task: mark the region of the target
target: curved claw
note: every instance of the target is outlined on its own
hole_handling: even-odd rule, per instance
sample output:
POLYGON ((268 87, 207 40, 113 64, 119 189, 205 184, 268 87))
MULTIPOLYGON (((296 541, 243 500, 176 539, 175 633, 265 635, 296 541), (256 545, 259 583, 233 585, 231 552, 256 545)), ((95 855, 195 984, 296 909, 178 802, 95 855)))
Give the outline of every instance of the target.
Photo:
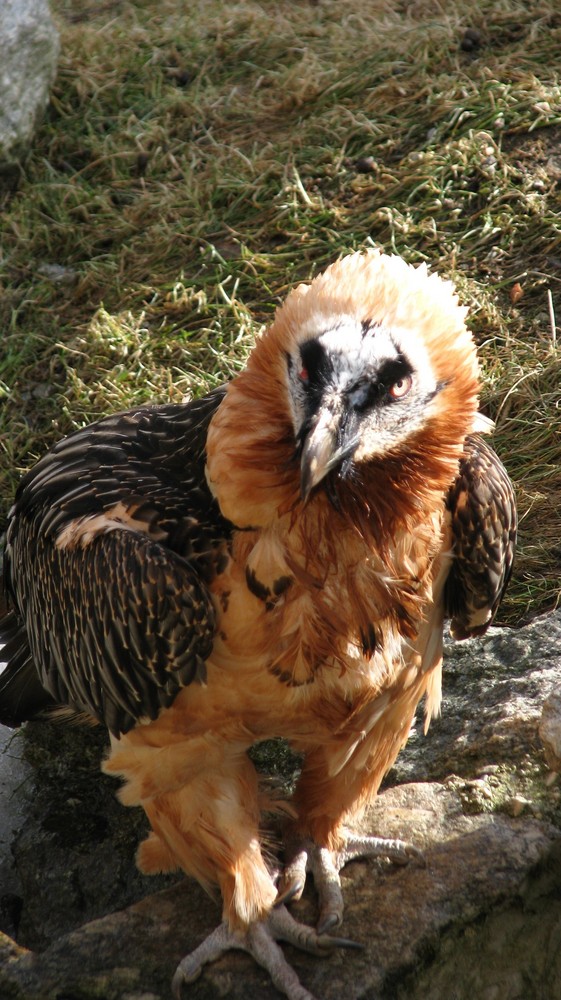
POLYGON ((329 944, 321 945, 328 951, 332 950, 337 947, 352 950, 362 951, 366 946, 362 943, 346 938, 333 936, 328 934, 318 934, 318 942, 329 942, 329 944))
POLYGON ((309 866, 309 854, 316 850, 315 846, 311 841, 299 844, 297 849, 291 854, 282 871, 279 881, 279 893, 277 902, 296 901, 300 899, 303 892, 306 880, 306 876, 309 866))
POLYGON ((333 936, 326 933, 321 933, 313 928, 298 922, 284 906, 280 906, 269 914, 268 925, 276 939, 290 943, 301 949, 316 955, 321 956, 339 947, 362 950, 363 945, 346 938, 333 936))
POLYGON ((317 931, 318 935, 327 934, 334 928, 338 926, 342 923, 342 913, 331 911, 327 911, 324 916, 320 915, 317 926, 317 931))
POLYGON ((426 859, 423 851, 415 847, 414 845, 404 842, 405 852, 405 857, 403 859, 397 859, 389 855, 391 861, 399 865, 405 865, 412 861, 414 861, 424 868, 427 867, 426 859))
POLYGON ((281 905, 285 905, 293 901, 296 901, 300 899, 304 888, 304 881, 294 881, 289 884, 281 891, 279 890, 273 906, 276 908, 281 905))

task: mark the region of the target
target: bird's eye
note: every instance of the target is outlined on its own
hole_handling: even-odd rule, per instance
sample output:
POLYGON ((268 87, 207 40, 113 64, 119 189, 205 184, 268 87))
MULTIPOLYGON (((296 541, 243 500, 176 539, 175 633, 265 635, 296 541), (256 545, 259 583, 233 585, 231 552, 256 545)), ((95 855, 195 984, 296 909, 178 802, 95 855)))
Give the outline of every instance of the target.
POLYGON ((394 383, 389 389, 389 394, 392 399, 397 400, 401 399, 409 393, 412 387, 413 381, 411 375, 405 375, 394 383))
POLYGON ((307 367, 302 367, 297 375, 302 383, 307 384, 309 383, 309 373, 307 367))

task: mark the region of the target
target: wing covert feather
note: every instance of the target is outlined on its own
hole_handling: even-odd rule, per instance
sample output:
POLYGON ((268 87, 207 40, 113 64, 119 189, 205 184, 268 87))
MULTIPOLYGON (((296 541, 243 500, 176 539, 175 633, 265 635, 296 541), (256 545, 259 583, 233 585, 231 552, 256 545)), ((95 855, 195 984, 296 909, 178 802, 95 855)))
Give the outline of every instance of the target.
POLYGON ((478 435, 470 435, 466 440, 464 454, 460 463, 459 474, 448 495, 447 506, 451 515, 454 550, 454 557, 445 586, 445 611, 451 622, 451 632, 454 638, 460 639, 483 634, 493 619, 511 575, 516 539, 516 505, 512 484, 504 467, 491 447, 478 435))
POLYGON ((56 701, 87 713, 104 722, 113 733, 125 732, 141 718, 155 718, 161 708, 169 705, 183 686, 205 677, 204 663, 211 650, 215 624, 214 609, 206 589, 186 560, 137 533, 114 530, 98 536, 84 548, 59 549, 40 539, 34 550, 34 565, 40 586, 30 582, 20 588, 20 601, 26 609, 27 635, 40 680, 56 701), (41 614, 41 630, 33 626, 33 619, 41 614))

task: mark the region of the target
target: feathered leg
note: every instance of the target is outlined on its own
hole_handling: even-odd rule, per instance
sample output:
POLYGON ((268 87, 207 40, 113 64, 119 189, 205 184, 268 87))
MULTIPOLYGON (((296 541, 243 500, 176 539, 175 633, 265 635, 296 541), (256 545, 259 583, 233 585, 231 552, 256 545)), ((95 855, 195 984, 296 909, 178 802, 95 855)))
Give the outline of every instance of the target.
POLYGON ((237 746, 215 737, 196 736, 172 741, 172 736, 164 746, 155 726, 138 727, 130 734, 113 741, 113 751, 104 766, 104 771, 122 776, 126 781, 118 796, 125 805, 142 805, 154 831, 140 847, 137 860, 141 869, 149 873, 179 867, 206 887, 219 885, 223 896, 224 917, 234 926, 243 927, 267 913, 276 898, 274 880, 261 852, 259 836, 259 805, 257 776, 243 746, 237 746))
POLYGON ((180 867, 206 887, 219 884, 223 900, 223 922, 196 950, 181 960, 172 983, 174 996, 181 997, 182 986, 196 979, 205 964, 216 959, 229 949, 244 949, 268 971, 275 985, 291 1000, 314 1000, 301 984, 276 942, 285 941, 321 957, 337 946, 353 946, 352 942, 320 934, 294 920, 284 906, 275 906, 277 894, 275 865, 268 866, 262 854, 259 836, 259 807, 257 775, 243 748, 224 741, 222 761, 218 761, 220 740, 196 737, 162 747, 149 744, 151 727, 138 727, 131 735, 114 742, 114 750, 104 770, 122 775, 127 781, 119 796, 125 804, 142 804, 150 821, 152 832, 140 847, 137 859, 140 868, 148 874, 180 867), (203 750, 203 744, 208 752, 206 758, 195 750, 203 750))
POLYGON ((298 899, 302 894, 307 873, 312 873, 319 900, 318 934, 325 933, 342 923, 344 905, 339 873, 350 860, 368 857, 385 857, 398 864, 405 864, 414 858, 420 859, 423 855, 415 847, 399 840, 353 834, 345 826, 359 817, 366 806, 376 795, 381 782, 407 739, 416 706, 426 684, 426 678, 421 678, 406 691, 406 697, 387 699, 382 710, 374 704, 365 709, 360 720, 367 728, 353 726, 354 734, 313 750, 308 754, 293 800, 298 818, 287 838, 285 867, 279 883, 279 901, 298 899), (369 715, 376 720, 368 729, 369 715))

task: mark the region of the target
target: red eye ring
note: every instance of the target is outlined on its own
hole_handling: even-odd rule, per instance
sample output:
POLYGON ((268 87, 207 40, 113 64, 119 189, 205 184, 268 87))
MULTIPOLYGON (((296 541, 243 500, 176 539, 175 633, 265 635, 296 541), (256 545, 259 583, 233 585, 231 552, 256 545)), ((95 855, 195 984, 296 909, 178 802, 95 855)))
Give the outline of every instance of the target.
POLYGON ((309 373, 307 369, 308 368, 303 367, 300 371, 298 376, 300 380, 304 383, 308 383, 309 381, 309 373))
POLYGON ((411 390, 413 383, 412 377, 409 375, 405 375, 394 383, 389 389, 388 392, 392 399, 397 400, 404 398, 411 390))

